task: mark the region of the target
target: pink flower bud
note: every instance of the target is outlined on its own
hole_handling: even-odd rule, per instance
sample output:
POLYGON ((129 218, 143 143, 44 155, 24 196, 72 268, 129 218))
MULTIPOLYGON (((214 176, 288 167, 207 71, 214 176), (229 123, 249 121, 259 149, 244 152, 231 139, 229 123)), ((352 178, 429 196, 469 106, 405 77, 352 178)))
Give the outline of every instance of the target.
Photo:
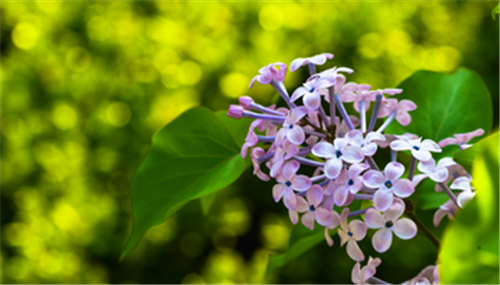
POLYGON ((250 104, 254 103, 254 101, 251 97, 247 96, 241 96, 239 99, 240 106, 247 110, 250 110, 250 104))
POLYGON ((237 119, 241 119, 243 115, 244 109, 244 108, 238 105, 230 105, 227 115, 233 118, 237 119))

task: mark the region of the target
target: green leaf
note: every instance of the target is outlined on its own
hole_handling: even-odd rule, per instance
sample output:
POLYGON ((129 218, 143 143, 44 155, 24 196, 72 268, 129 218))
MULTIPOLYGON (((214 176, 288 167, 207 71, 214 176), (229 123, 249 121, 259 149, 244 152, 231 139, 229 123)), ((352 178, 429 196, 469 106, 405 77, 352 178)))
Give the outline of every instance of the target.
POLYGON ((324 236, 324 227, 316 226, 314 232, 300 224, 294 227, 290 237, 290 244, 289 248, 286 252, 282 254, 269 257, 268 263, 266 271, 266 276, 272 273, 277 269, 283 266, 292 261, 306 252, 315 246, 322 241, 326 242, 324 236))
POLYGON ((154 135, 151 149, 136 175, 133 187, 133 207, 134 225, 131 235, 123 252, 121 258, 134 248, 148 229, 153 226, 160 224, 165 218, 171 216, 189 201, 208 195, 229 185, 239 177, 245 168, 245 161, 241 157, 239 147, 233 139, 231 134, 221 121, 213 112, 203 108, 194 108, 184 113, 154 135))
POLYGON ((218 192, 214 192, 214 193, 208 195, 200 198, 200 203, 203 215, 208 215, 209 211, 216 199, 218 192))
POLYGON ((476 195, 457 216, 455 222, 450 224, 445 232, 439 257, 441 262, 440 269, 440 282, 444 284, 499 284, 499 182, 498 178, 499 168, 499 136, 498 132, 473 147, 476 155, 473 160, 472 169, 473 183, 476 191, 476 195))
MULTIPOLYGON (((413 121, 405 128, 395 121, 386 129, 386 133, 401 134, 408 132, 416 134, 425 139, 430 139, 437 142, 458 133, 465 133, 481 128, 488 134, 492 125, 492 105, 490 95, 485 85, 479 75, 472 71, 462 68, 455 73, 450 75, 426 71, 419 71, 401 83, 398 87, 403 89, 403 93, 397 95, 398 99, 408 99, 416 103, 417 109, 410 112, 413 121)), ((436 208, 442 200, 439 196, 435 194, 434 187, 435 183, 426 179, 422 184, 417 204, 419 208, 426 209, 436 208)), ((451 145, 443 148, 443 152, 434 154, 436 161, 443 157, 450 157, 461 149, 456 146, 451 145)), ((473 141, 479 140, 476 137, 473 141)))
POLYGON ((495 14, 499 14, 500 10, 500 5, 498 5, 492 10, 491 14, 493 19, 495 20, 496 18, 495 19, 495 14))
POLYGON ((231 135, 234 140, 236 144, 239 148, 244 144, 250 125, 253 120, 249 118, 235 119, 227 115, 227 111, 221 110, 215 112, 216 116, 220 119, 231 135))
MULTIPOLYGON (((472 71, 462 68, 455 73, 450 75, 426 71, 418 71, 401 83, 398 87, 403 89, 403 93, 397 95, 398 99, 409 99, 417 105, 417 109, 410 112, 412 119, 411 123, 405 128, 395 121, 387 129, 386 133, 402 134, 408 132, 437 142, 445 138, 450 137, 457 133, 466 133, 481 128, 488 134, 492 125, 492 104, 489 92, 479 75, 472 71)), ((445 146, 444 153, 449 148, 445 146)), ((458 148, 453 148, 454 152, 458 148)))

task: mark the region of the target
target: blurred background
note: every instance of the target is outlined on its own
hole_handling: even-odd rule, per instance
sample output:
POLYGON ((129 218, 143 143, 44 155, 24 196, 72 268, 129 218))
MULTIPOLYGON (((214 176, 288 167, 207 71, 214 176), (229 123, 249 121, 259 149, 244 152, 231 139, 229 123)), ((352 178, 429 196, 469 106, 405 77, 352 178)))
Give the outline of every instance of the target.
MULTIPOLYGON (((431 2, 253 2, 131 2, 113 1, 77 2, 1 2, 1 82, 2 86, 1 143, 1 272, 4 283, 349 283, 353 264, 337 241, 333 249, 322 243, 264 281, 263 274, 268 254, 285 251, 292 228, 285 207, 272 201, 271 193, 272 183, 262 183, 248 171, 232 186, 217 193, 211 207, 202 212, 199 201, 193 201, 171 219, 149 231, 138 247, 122 261, 118 260, 131 227, 131 182, 148 149, 152 134, 191 106, 205 106, 213 110, 225 109, 241 95, 248 94, 265 105, 276 95, 271 87, 257 84, 249 91, 248 84, 260 67, 277 60, 288 64, 295 58, 330 52, 336 56, 323 67, 346 66, 355 70, 348 80, 370 84, 375 88, 393 87, 419 69, 453 73, 458 67, 466 67, 479 73, 492 93, 496 127, 498 123, 499 65, 499 25, 490 12, 499 2, 461 1, 431 2)), ((421 235, 410 241, 395 240, 390 251, 379 255, 383 260, 377 275, 391 282, 401 282, 415 275, 425 266, 436 261, 437 252, 421 235)), ((305 79, 307 70, 303 69, 287 76, 285 83, 290 93, 305 79)), ((367 255, 375 255, 367 237, 361 244, 367 255)))

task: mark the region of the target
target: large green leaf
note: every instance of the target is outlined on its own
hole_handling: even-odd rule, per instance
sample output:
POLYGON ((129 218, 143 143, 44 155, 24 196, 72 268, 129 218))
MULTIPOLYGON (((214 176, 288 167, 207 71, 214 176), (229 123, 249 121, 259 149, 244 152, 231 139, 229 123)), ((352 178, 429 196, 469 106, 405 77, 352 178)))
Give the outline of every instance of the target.
POLYGON ((387 129, 386 133, 402 134, 408 132, 415 134, 426 139, 437 141, 450 137, 457 133, 466 133, 481 128, 488 134, 492 125, 492 104, 489 92, 479 75, 472 71, 462 68, 455 73, 450 75, 426 71, 418 71, 401 83, 398 87, 403 89, 403 93, 397 95, 397 99, 409 99, 417 105, 417 109, 410 112, 412 120, 408 126, 404 127, 394 121, 387 129))
MULTIPOLYGON (((472 71, 462 68, 455 73, 450 75, 427 71, 418 71, 401 83, 398 87, 403 89, 403 93, 397 95, 398 99, 408 99, 416 103, 417 109, 410 112, 413 121, 405 128, 395 121, 386 129, 386 133, 397 134, 402 134, 407 132, 415 134, 426 139, 431 139, 437 142, 445 138, 450 137, 457 133, 465 133, 481 128, 488 134, 492 125, 492 105, 490 95, 485 85, 479 75, 472 71)), ((427 179, 422 182, 417 204, 420 209, 434 209, 443 203, 443 196, 437 195, 434 190, 434 182, 427 179)), ((443 148, 443 152, 434 154, 436 161, 443 157, 450 157, 461 149, 456 146, 451 145, 443 148)), ((472 142, 480 139, 476 137, 472 142)))
POLYGON ((446 284, 499 284, 499 182, 498 178, 499 172, 499 136, 498 132, 475 146, 472 168, 473 183, 476 191, 476 195, 457 216, 455 222, 449 225, 445 232, 439 257, 441 262, 440 269, 441 283, 446 284))
POLYGON ((203 108, 194 108, 184 113, 154 135, 151 149, 145 160, 139 169, 134 182, 133 191, 133 205, 134 227, 125 249, 122 254, 122 258, 138 243, 144 234, 150 227, 160 224, 165 218, 170 216, 191 200, 205 196, 226 187, 237 179, 245 169, 245 161, 241 158, 239 146, 233 139, 231 134, 218 117, 208 110, 203 108))

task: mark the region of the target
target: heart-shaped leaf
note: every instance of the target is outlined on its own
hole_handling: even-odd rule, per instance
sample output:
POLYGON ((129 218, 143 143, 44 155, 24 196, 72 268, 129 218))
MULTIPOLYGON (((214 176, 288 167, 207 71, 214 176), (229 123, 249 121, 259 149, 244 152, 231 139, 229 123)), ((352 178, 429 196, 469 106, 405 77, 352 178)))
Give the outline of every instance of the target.
POLYGON ((462 68, 455 73, 450 75, 427 71, 418 71, 399 85, 404 91, 396 97, 400 100, 405 99, 413 101, 417 106, 416 110, 410 112, 412 119, 411 123, 406 127, 394 122, 388 127, 386 133, 402 134, 408 132, 415 134, 426 139, 430 139, 437 142, 458 133, 466 133, 481 128, 488 134, 492 125, 492 104, 489 92, 479 75, 472 71, 462 68))
POLYGON ((239 177, 245 168, 245 161, 240 155, 239 147, 232 137, 230 132, 215 114, 205 108, 194 108, 184 113, 154 135, 151 149, 136 176, 133 188, 133 205, 134 227, 125 249, 122 254, 122 258, 135 246, 150 227, 160 224, 165 218, 171 216, 190 200, 196 199, 215 192, 229 185, 239 177))

